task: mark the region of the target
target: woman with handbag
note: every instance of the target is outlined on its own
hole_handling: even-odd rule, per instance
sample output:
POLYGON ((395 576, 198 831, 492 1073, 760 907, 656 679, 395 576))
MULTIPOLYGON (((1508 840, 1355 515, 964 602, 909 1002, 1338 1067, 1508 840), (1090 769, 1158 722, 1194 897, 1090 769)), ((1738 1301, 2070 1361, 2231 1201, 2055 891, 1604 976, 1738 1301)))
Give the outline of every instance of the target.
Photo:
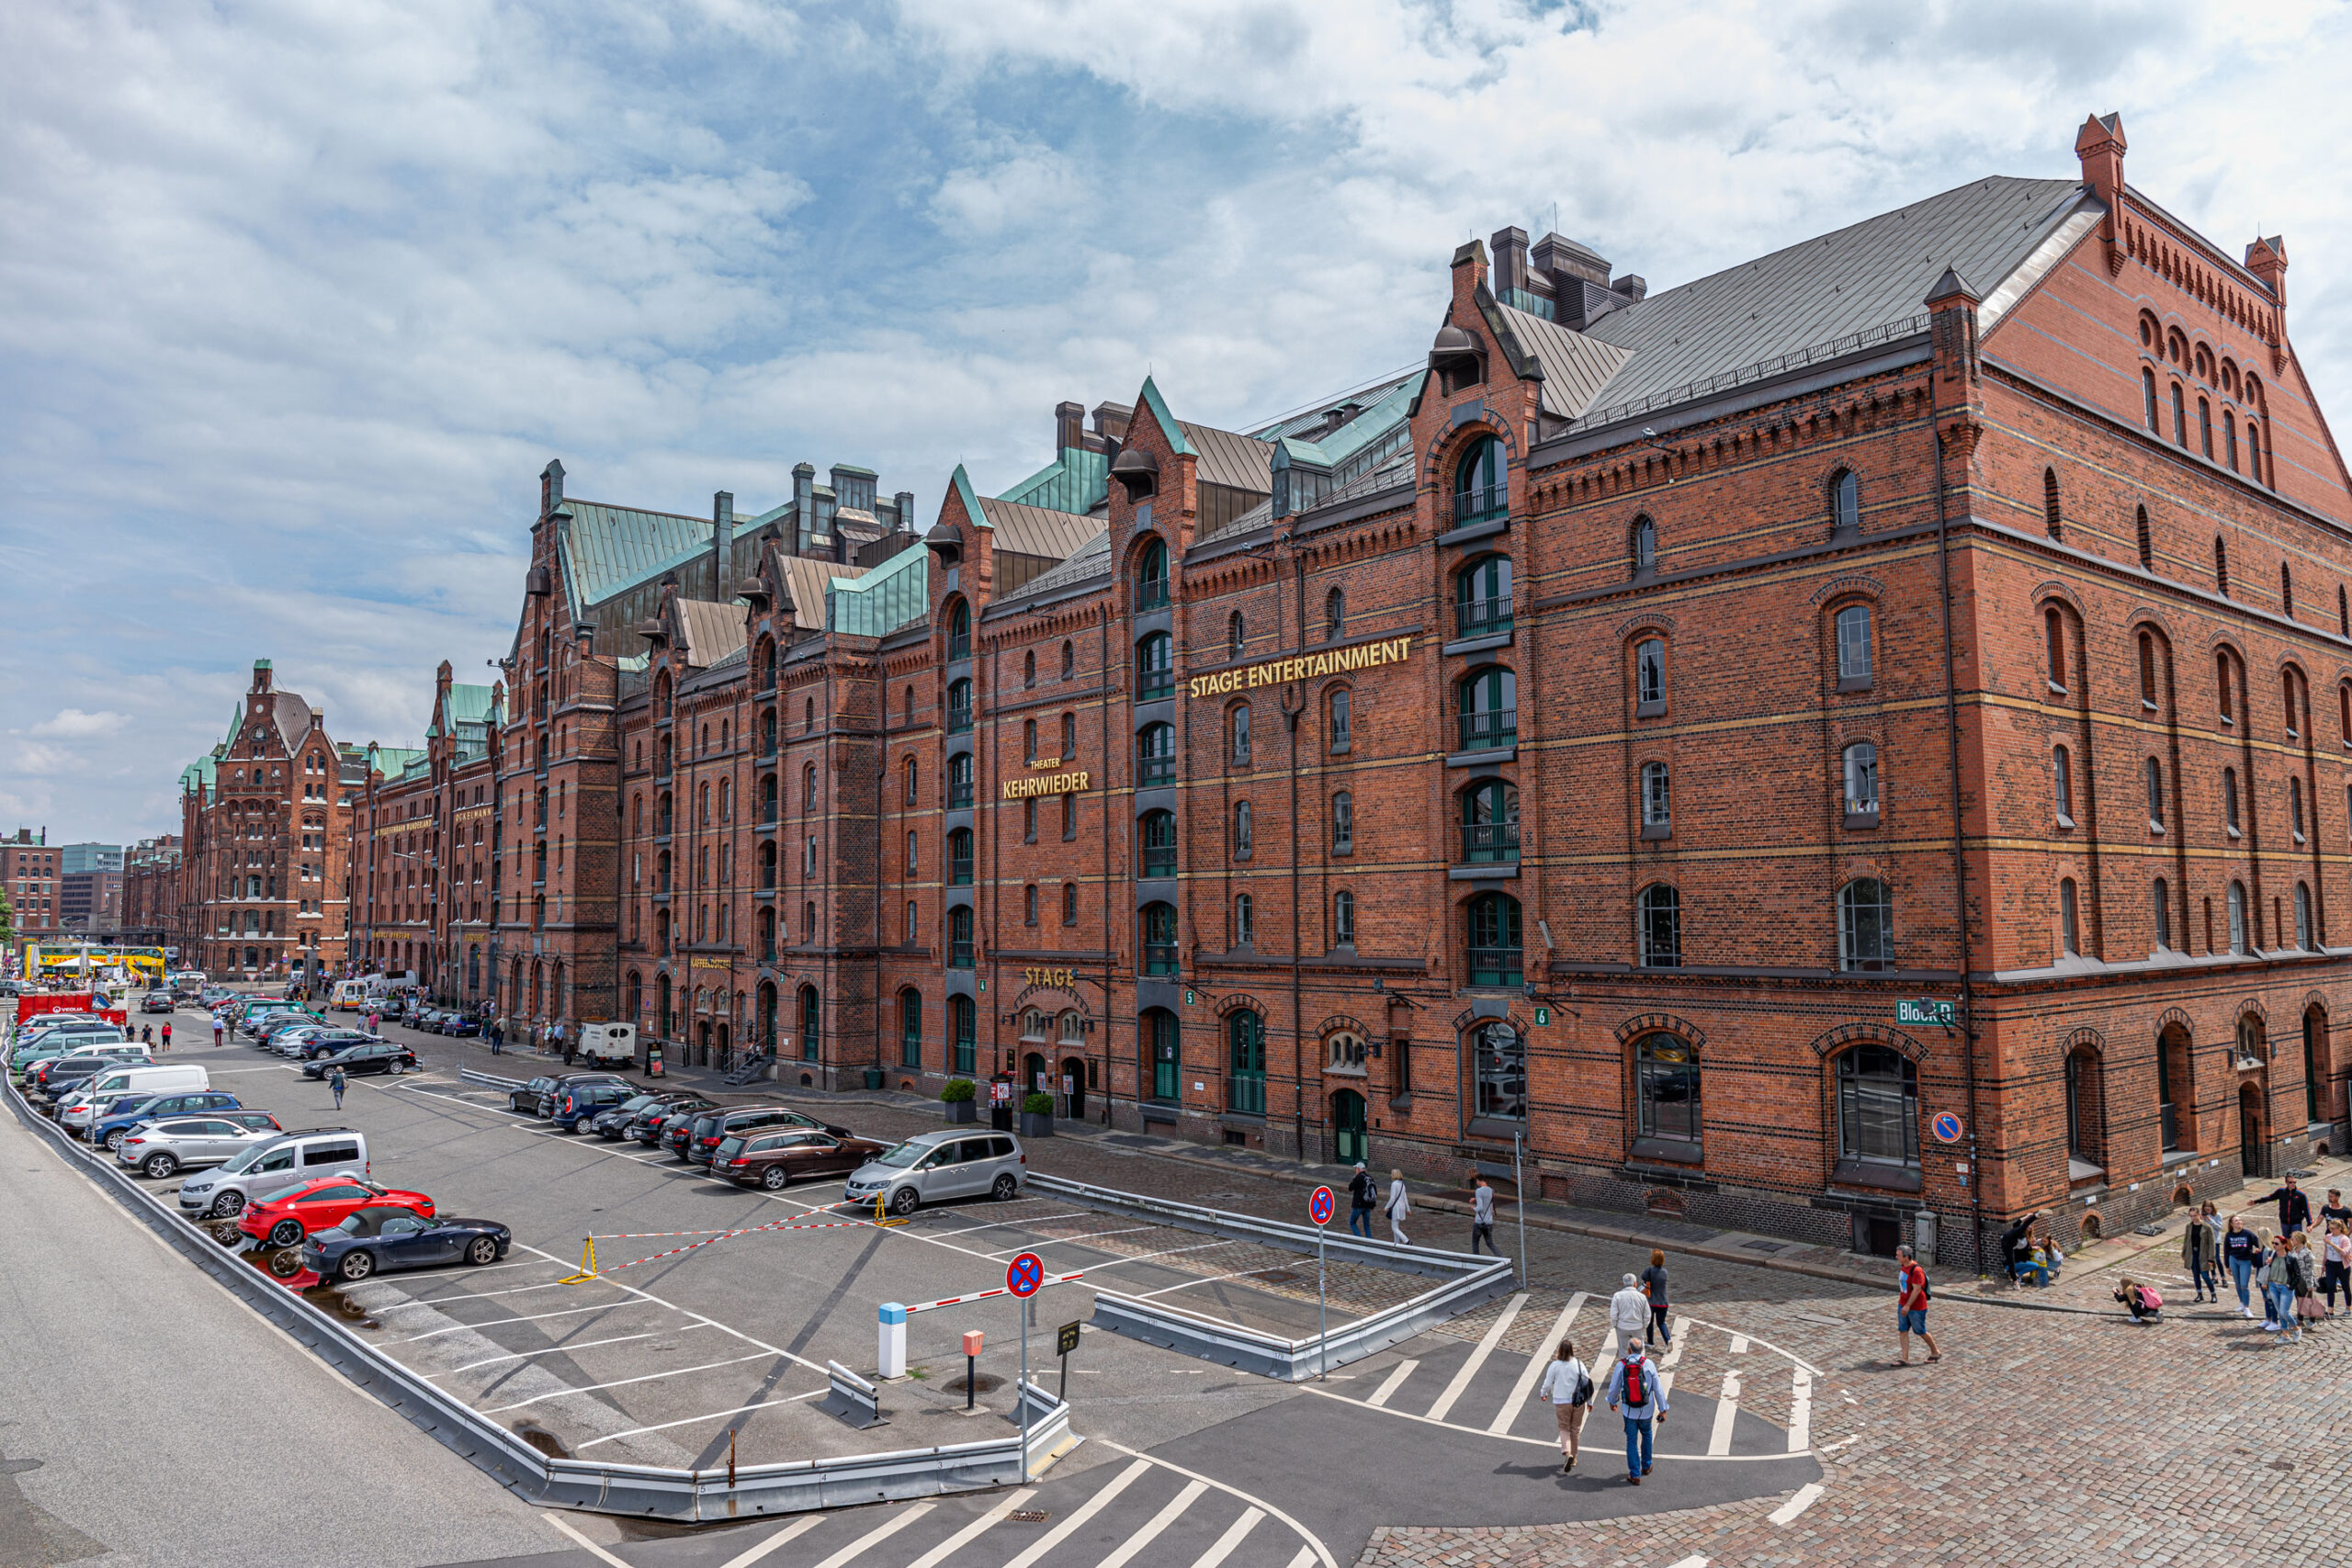
POLYGON ((1553 1404, 1564 1458, 1563 1475, 1573 1471, 1580 1446, 1580 1429, 1596 1389, 1583 1363, 1576 1357, 1571 1339, 1564 1337, 1556 1347, 1555 1359, 1547 1366, 1537 1389, 1537 1396, 1553 1404))

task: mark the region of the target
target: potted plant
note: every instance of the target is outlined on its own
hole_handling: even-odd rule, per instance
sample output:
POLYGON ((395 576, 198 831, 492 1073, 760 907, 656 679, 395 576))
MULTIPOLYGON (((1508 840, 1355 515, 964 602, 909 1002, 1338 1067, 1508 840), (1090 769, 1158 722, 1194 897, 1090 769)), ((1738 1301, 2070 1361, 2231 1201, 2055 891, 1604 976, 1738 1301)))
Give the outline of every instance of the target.
POLYGON ((948 1123, 970 1123, 976 1120, 976 1086, 971 1079, 957 1077, 948 1080, 942 1088, 940 1097, 944 1106, 945 1119, 948 1123))
POLYGON ((1019 1131, 1023 1137, 1049 1137, 1054 1135, 1054 1099, 1050 1094, 1041 1091, 1031 1093, 1024 1098, 1021 1106, 1019 1131))

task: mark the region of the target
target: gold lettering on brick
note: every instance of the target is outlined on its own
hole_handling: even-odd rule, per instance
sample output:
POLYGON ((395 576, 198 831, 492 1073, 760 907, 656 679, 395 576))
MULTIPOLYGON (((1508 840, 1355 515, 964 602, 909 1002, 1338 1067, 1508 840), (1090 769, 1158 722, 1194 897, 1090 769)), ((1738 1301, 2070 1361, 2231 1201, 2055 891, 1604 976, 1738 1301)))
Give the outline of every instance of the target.
POLYGON ((1066 773, 1006 780, 1001 786, 1001 798, 1007 800, 1053 795, 1083 791, 1090 786, 1091 772, 1079 771, 1066 773))
POLYGON ((1342 650, 1284 659, 1245 667, 1238 667, 1189 680, 1188 694, 1193 699, 1221 695, 1236 690, 1325 677, 1332 674, 1402 661, 1408 658, 1412 637, 1361 644, 1342 650))

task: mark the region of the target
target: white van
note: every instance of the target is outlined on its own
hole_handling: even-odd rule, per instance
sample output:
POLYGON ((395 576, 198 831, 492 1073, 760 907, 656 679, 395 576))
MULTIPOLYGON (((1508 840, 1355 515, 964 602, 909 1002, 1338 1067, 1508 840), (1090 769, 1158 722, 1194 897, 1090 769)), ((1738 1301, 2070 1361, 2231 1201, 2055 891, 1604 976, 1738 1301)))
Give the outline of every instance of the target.
POLYGON ((346 979, 335 982, 331 995, 330 1007, 338 1010, 356 1010, 365 1006, 370 997, 367 981, 356 979, 346 979))
POLYGON ((591 1063, 615 1063, 634 1065, 637 1055, 636 1026, 626 1023, 591 1023, 582 1026, 579 1048, 580 1056, 591 1063))
POLYGON ((58 1122, 68 1127, 86 1127, 92 1122, 96 1107, 124 1094, 201 1093, 209 1090, 208 1069, 198 1065, 150 1066, 139 1063, 127 1063, 120 1067, 101 1069, 88 1082, 58 1104, 58 1122))

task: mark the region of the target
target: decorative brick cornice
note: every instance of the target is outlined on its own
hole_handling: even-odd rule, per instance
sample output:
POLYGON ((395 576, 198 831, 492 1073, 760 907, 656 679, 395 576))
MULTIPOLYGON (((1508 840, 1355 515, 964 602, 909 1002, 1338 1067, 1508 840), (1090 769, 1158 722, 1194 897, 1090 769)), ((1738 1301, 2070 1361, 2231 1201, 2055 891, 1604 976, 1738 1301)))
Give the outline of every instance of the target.
POLYGON ((1812 1042, 1812 1048, 1818 1058, 1826 1059, 1840 1053, 1849 1044, 1866 1043, 1887 1044, 1898 1050, 1915 1064, 1924 1061, 1927 1050, 1918 1041, 1898 1030, 1877 1022, 1857 1021, 1841 1025, 1824 1033, 1812 1042))
POLYGON ((1630 1019, 1616 1028, 1615 1034, 1620 1043, 1629 1046, 1638 1035, 1652 1032, 1667 1032, 1684 1040, 1696 1049, 1704 1049, 1705 1034, 1698 1027, 1677 1016, 1666 1013, 1647 1013, 1630 1019))

